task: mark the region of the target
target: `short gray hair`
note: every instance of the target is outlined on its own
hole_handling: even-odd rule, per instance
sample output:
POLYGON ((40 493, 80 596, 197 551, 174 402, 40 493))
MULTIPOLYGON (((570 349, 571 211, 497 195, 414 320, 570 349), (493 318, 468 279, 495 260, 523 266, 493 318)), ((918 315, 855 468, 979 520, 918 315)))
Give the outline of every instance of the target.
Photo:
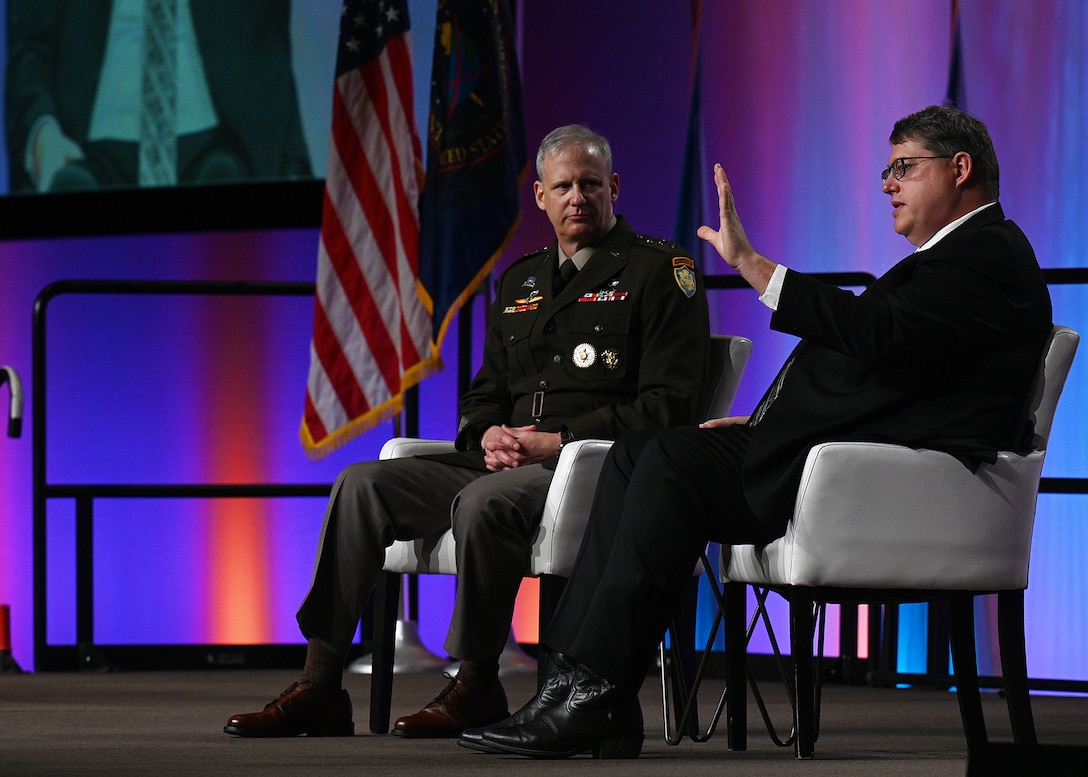
POLYGON ((581 148, 591 155, 599 157, 604 164, 608 175, 612 175, 612 155, 610 145, 606 138, 592 131, 584 125, 574 124, 559 127, 550 132, 541 142, 536 158, 536 167, 538 178, 543 180, 544 176, 543 166, 545 157, 549 154, 555 153, 570 147, 576 147, 581 148))

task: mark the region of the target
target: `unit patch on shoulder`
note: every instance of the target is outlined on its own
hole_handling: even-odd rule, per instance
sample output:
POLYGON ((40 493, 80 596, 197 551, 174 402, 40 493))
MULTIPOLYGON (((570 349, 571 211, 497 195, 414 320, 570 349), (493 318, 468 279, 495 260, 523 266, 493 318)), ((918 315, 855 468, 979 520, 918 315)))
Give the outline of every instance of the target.
POLYGON ((689 298, 693 297, 697 289, 697 283, 693 260, 688 257, 679 256, 672 259, 675 280, 683 293, 689 298))

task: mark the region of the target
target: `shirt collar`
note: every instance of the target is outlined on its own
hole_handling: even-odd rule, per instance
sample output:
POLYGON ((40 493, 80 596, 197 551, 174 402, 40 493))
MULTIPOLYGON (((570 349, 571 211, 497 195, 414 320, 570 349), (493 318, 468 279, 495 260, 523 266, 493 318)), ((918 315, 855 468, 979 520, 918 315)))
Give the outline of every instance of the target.
POLYGON ((921 246, 916 249, 916 252, 927 250, 931 248, 955 229, 974 216, 984 210, 997 204, 997 200, 981 206, 948 224, 943 227, 921 246))
MULTIPOLYGON (((560 249, 561 260, 559 265, 568 260, 573 261, 580 271, 586 264, 595 250, 597 245, 580 248, 572 257, 566 257, 560 249)), ((618 220, 614 214, 605 232, 598 244, 603 241, 615 226, 618 220)))

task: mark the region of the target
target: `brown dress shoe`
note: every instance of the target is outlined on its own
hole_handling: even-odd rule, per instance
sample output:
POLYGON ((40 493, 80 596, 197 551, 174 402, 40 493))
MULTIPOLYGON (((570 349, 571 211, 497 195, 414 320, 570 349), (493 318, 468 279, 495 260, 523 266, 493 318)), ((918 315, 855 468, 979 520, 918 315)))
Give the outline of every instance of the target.
POLYGON ((247 737, 290 737, 305 734, 311 736, 353 736, 352 705, 346 690, 324 691, 296 682, 260 712, 232 716, 224 728, 224 733, 247 737))
POLYGON ((464 729, 486 726, 505 719, 509 716, 507 699, 502 685, 497 681, 492 689, 485 690, 469 687, 454 676, 442 693, 417 713, 396 719, 392 734, 410 738, 458 737, 464 729))

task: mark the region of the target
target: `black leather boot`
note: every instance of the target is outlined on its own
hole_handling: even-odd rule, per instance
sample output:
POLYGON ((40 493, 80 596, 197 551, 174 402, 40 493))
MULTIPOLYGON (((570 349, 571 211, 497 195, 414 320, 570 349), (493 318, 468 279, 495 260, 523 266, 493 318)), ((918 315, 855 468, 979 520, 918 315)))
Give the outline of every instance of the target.
MULTIPOLYGON (((563 703, 569 697, 575 672, 575 664, 560 653, 551 653, 548 658, 549 668, 542 687, 536 696, 510 717, 494 725, 506 728, 523 726, 546 709, 563 703)), ((483 752, 502 752, 494 749, 483 740, 481 732, 495 727, 470 729, 462 732, 459 742, 462 746, 483 752)))
POLYGON ((565 758, 588 752, 596 758, 635 758, 639 755, 644 737, 642 714, 637 695, 621 693, 612 683, 583 666, 576 666, 569 695, 560 703, 548 706, 538 703, 522 722, 515 724, 511 718, 493 726, 477 729, 473 733, 474 741, 486 746, 488 751, 538 758, 565 758))

